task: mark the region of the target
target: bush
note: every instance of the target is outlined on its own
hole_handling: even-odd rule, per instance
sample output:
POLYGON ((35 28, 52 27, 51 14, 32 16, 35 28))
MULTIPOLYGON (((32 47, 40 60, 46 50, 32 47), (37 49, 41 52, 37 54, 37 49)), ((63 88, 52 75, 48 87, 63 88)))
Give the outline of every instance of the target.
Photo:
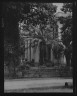
POLYGON ((64 48, 62 44, 57 44, 53 46, 53 53, 55 58, 58 59, 60 58, 64 50, 64 48))
POLYGON ((59 74, 60 76, 69 77, 69 76, 72 77, 72 70, 70 70, 70 68, 66 66, 59 66, 59 74))

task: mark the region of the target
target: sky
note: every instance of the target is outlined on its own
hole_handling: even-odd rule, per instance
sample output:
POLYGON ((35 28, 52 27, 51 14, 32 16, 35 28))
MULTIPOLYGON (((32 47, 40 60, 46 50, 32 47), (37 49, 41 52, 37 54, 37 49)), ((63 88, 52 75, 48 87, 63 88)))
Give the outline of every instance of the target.
POLYGON ((63 12, 59 9, 62 8, 63 4, 63 3, 54 3, 52 4, 57 6, 57 12, 63 12))
POLYGON ((72 13, 69 12, 65 13, 64 12, 60 10, 62 8, 63 4, 64 3, 54 3, 52 4, 57 6, 57 10, 56 13, 58 13, 58 14, 55 15, 58 16, 64 16, 62 17, 72 16, 72 13), (57 12, 62 12, 60 13, 57 12))

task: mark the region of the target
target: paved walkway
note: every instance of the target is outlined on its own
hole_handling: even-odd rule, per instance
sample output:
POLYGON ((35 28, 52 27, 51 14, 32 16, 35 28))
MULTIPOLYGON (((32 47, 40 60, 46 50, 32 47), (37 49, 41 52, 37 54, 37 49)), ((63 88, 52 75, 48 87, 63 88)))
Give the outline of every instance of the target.
POLYGON ((61 86, 61 87, 65 85, 65 81, 66 82, 72 83, 74 81, 72 79, 68 79, 54 78, 55 79, 51 78, 45 78, 47 79, 43 78, 45 79, 34 79, 30 80, 32 79, 26 79, 28 80, 24 79, 10 80, 5 80, 4 83, 4 90, 9 90, 22 89, 36 88, 38 88, 41 87, 39 88, 46 87, 54 87, 61 86))

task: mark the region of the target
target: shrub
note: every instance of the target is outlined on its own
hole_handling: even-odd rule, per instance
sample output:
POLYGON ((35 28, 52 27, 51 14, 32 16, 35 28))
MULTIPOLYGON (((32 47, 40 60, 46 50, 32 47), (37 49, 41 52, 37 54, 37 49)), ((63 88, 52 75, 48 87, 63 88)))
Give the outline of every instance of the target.
POLYGON ((53 53, 55 58, 58 59, 61 57, 64 50, 64 46, 63 45, 58 43, 59 44, 55 44, 53 47, 53 53))

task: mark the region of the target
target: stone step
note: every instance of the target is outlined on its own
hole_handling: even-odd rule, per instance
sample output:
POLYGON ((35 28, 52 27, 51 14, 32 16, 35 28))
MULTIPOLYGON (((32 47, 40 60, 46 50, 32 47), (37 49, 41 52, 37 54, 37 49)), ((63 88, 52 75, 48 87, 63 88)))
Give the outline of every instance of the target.
POLYGON ((65 72, 61 72, 63 71, 59 72, 59 70, 53 69, 49 70, 51 69, 41 69, 43 70, 39 69, 41 70, 32 70, 28 71, 27 75, 28 74, 31 75, 29 74, 39 75, 39 74, 43 76, 63 76, 61 75, 65 76, 68 75, 66 76, 71 76, 71 72, 69 75, 69 71, 65 72))
MULTIPOLYGON (((24 77, 40 77, 38 76, 45 77, 61 77, 59 76, 63 77, 61 76, 68 77, 72 77, 72 71, 66 70, 61 70, 58 68, 39 68, 41 69, 36 68, 32 68, 29 70, 24 70, 23 74, 24 72, 24 77)), ((22 72, 16 74, 18 74, 18 77, 22 77, 22 72)))

